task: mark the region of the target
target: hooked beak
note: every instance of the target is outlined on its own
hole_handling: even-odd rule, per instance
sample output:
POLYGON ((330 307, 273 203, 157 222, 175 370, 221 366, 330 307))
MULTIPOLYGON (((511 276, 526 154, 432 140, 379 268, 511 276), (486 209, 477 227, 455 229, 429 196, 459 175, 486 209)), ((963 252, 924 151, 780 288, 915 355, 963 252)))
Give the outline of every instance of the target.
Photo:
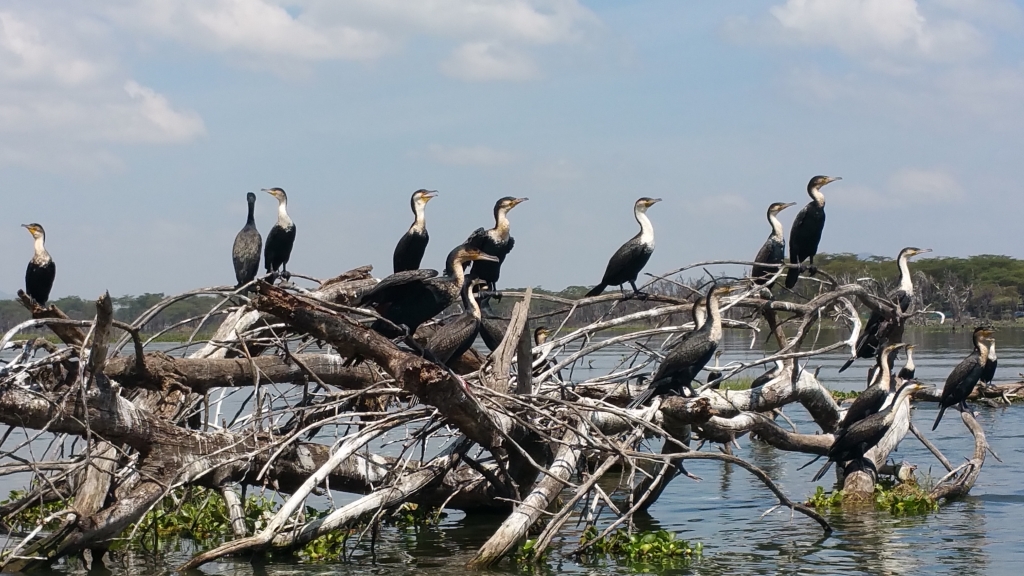
POLYGON ((426 202, 433 198, 437 196, 438 196, 438 191, 434 190, 432 191, 427 191, 422 194, 422 196, 426 202))
POLYGON ((789 202, 791 203, 786 203, 780 210, 780 211, 793 206, 797 205, 797 203, 795 202, 789 202))
POLYGON ((529 200, 527 197, 520 197, 522 198, 518 198, 514 199, 513 204, 512 202, 513 207, 526 201, 529 200))
POLYGON ((649 205, 653 205, 654 204, 662 201, 662 198, 653 198, 649 201, 649 205))
POLYGON ((842 180, 842 177, 828 177, 826 184, 831 183, 835 181, 842 180))
POLYGON ((930 249, 921 249, 917 251, 916 254, 920 254, 932 252, 934 250, 930 249))
POLYGON ((478 252, 480 253, 470 255, 470 259, 476 261, 480 261, 499 262, 499 258, 482 252, 478 252))

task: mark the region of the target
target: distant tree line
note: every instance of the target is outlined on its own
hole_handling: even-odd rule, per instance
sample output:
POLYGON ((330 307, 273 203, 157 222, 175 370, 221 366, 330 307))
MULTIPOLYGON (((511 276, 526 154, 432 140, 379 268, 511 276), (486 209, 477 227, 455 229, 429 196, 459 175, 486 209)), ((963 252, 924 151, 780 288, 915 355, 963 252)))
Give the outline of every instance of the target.
MULTIPOLYGON (((221 300, 212 296, 195 296, 173 303, 145 326, 144 333, 155 333, 184 320, 206 313, 221 300)), ((139 296, 125 296, 113 298, 116 319, 127 322, 133 321, 143 313, 166 297, 163 293, 147 293, 139 296)), ((68 296, 51 302, 73 319, 90 320, 95 316, 95 301, 82 299, 76 296, 68 296)), ((21 322, 30 319, 29 312, 16 300, 0 300, 0 330, 6 331, 21 322)), ((181 329, 185 330, 194 329, 198 322, 191 322, 181 329)))

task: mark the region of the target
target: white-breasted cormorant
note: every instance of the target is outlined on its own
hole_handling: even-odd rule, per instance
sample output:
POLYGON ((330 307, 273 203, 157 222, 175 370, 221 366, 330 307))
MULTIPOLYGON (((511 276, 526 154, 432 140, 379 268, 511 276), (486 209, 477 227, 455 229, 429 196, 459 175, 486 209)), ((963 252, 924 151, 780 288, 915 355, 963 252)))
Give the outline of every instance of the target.
POLYGON ((405 271, 388 276, 360 298, 356 305, 371 307, 384 318, 399 327, 404 326, 409 330, 407 334, 379 320, 372 323, 371 328, 387 337, 412 336, 420 325, 443 311, 459 298, 466 279, 463 264, 475 261, 497 261, 497 257, 484 253, 480 249, 461 245, 449 254, 445 274, 439 277, 437 270, 425 269, 405 271))
POLYGON ((796 204, 776 202, 770 205, 767 212, 767 218, 771 227, 771 233, 755 257, 755 264, 752 269, 751 276, 757 285, 764 285, 779 271, 777 266, 767 266, 762 264, 782 264, 785 259, 785 242, 783 226, 776 216, 783 210, 796 204))
POLYGON ((275 273, 280 268, 282 277, 287 281, 290 277, 286 267, 289 260, 296 234, 296 228, 287 211, 288 198, 284 190, 280 188, 262 189, 276 198, 278 202, 278 216, 277 221, 268 234, 264 251, 264 264, 268 274, 275 273))
POLYGON ((954 368, 947 378, 940 398, 938 415, 933 425, 932 431, 936 429, 946 409, 951 406, 958 405, 961 410, 967 411, 966 400, 978 383, 984 370, 987 361, 990 344, 994 343, 994 331, 985 327, 977 327, 973 334, 974 350, 954 368))
POLYGON ((457 360, 471 347, 479 331, 481 322, 481 313, 475 292, 476 288, 485 284, 483 280, 474 280, 464 284, 461 294, 463 313, 456 318, 437 329, 427 342, 426 349, 439 361, 450 366, 452 362, 457 360))
POLYGON ((493 291, 500 274, 500 268, 506 256, 514 248, 514 238, 510 236, 510 225, 507 215, 509 211, 519 204, 528 200, 528 198, 503 197, 497 201, 494 207, 495 226, 490 229, 479 228, 473 232, 465 242, 466 246, 476 248, 489 255, 496 257, 495 261, 485 260, 479 260, 474 263, 471 273, 472 278, 479 278, 488 282, 488 289, 493 291))
POLYGON ((411 207, 414 214, 414 221, 408 230, 399 241, 395 249, 393 257, 393 272, 400 272, 410 270, 415 270, 419 268, 429 240, 425 219, 425 208, 428 202, 437 195, 437 191, 421 189, 414 192, 411 198, 411 207))
POLYGON ((248 213, 246 224, 238 233, 235 238, 232 251, 232 259, 237 283, 236 289, 254 280, 259 270, 262 246, 262 238, 255 225, 254 212, 256 196, 253 192, 247 193, 248 213))
MULTIPOLYGON (((797 215, 791 228, 789 247, 791 264, 797 265, 808 259, 813 273, 813 259, 816 254, 825 223, 825 198, 820 189, 824 186, 842 178, 818 175, 812 178, 808 183, 807 191, 812 199, 797 215)), ((785 286, 792 289, 798 280, 800 267, 792 267, 787 272, 785 286)))
POLYGON ((870 415, 879 412, 885 404, 887 398, 894 389, 894 383, 891 370, 898 350, 907 345, 901 343, 884 348, 877 356, 878 368, 877 376, 874 383, 857 397, 848 409, 843 419, 839 424, 838 429, 847 428, 870 415))
POLYGON ((907 359, 904 365, 899 372, 898 377, 902 380, 910 380, 915 378, 916 368, 913 357, 913 351, 916 346, 911 344, 906 346, 906 351, 907 359))
POLYGON ((613 254, 608 263, 601 282, 587 293, 586 297, 596 296, 602 293, 608 285, 615 285, 622 286, 628 282, 633 289, 635 295, 642 295, 635 282, 639 274, 652 255, 655 247, 654 228, 646 214, 649 207, 662 200, 658 198, 640 197, 634 204, 634 216, 640 226, 640 230, 635 236, 625 243, 613 254))
POLYGON ((705 383, 710 384, 709 388, 714 389, 720 389, 721 382, 720 381, 723 375, 720 364, 720 358, 723 353, 722 349, 717 349, 714 355, 715 363, 711 370, 710 369, 705 383))
MULTIPOLYGON (((858 358, 870 358, 874 357, 879 346, 883 345, 901 320, 889 317, 878 311, 873 311, 857 341, 855 354, 844 363, 838 372, 843 372, 858 358)), ((899 279, 897 287, 887 295, 888 299, 898 305, 900 313, 905 313, 910 309, 914 296, 914 289, 912 275, 909 269, 909 258, 924 253, 931 252, 931 249, 923 249, 912 247, 908 247, 901 250, 898 256, 897 261, 899 272, 899 279)))
POLYGON ((995 375, 997 367, 997 358, 994 338, 988 345, 988 352, 986 362, 979 380, 982 383, 986 385, 990 385, 995 375))
POLYGON ((698 329, 687 335, 667 354, 646 389, 631 402, 629 407, 634 408, 645 404, 654 396, 669 394, 693 396, 692 382, 712 358, 721 340, 723 332, 718 298, 738 288, 730 285, 712 285, 706 298, 707 321, 698 329))
POLYGON ((822 468, 813 477, 812 481, 817 481, 821 479, 834 462, 843 462, 863 458, 865 454, 882 440, 894 422, 897 406, 903 401, 909 401, 909 397, 915 392, 926 387, 915 381, 910 381, 900 387, 891 403, 881 410, 862 419, 845 428, 841 428, 836 432, 834 440, 827 454, 828 460, 822 468))
POLYGON ((55 264, 45 247, 45 232, 42 226, 36 223, 21 225, 27 229, 34 239, 34 254, 27 267, 25 278, 26 293, 30 296, 41 306, 45 306, 48 300, 55 277, 56 269, 55 264))

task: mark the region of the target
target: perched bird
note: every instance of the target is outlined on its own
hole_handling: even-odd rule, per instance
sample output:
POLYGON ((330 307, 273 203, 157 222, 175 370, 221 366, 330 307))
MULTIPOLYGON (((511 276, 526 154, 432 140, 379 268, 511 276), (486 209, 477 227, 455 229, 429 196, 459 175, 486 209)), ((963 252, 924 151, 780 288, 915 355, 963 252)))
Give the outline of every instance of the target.
POLYGON ((481 314, 475 293, 477 287, 487 284, 481 280, 475 280, 464 284, 461 294, 463 313, 453 320, 437 329, 427 342, 426 349, 439 361, 450 366, 452 362, 457 360, 471 347, 479 331, 481 322, 481 314))
POLYGON ((480 296, 480 303, 483 314, 479 333, 486 347, 492 352, 498 348, 508 328, 509 321, 494 314, 488 303, 492 296, 492 293, 486 292, 482 292, 480 296))
MULTIPOLYGON (((534 331, 533 338, 535 347, 545 344, 552 332, 547 327, 539 326, 534 331)), ((535 366, 532 371, 533 376, 538 376, 555 364, 554 358, 548 357, 545 361, 535 366)), ((537 363, 541 356, 541 353, 533 353, 533 363, 537 363)), ((561 378, 559 373, 559 380, 561 378)))
POLYGON ((817 481, 821 479, 834 462, 844 462, 857 459, 862 459, 867 452, 880 442, 894 422, 897 407, 904 401, 909 401, 910 396, 917 391, 926 387, 915 381, 909 381, 900 387, 891 403, 881 410, 862 419, 845 428, 841 428, 836 432, 834 440, 827 454, 828 460, 822 468, 815 475, 812 480, 817 481))
MULTIPOLYGON (((875 309, 871 314, 864 328, 857 341, 854 355, 846 361, 838 372, 843 372, 858 358, 871 358, 875 356, 877 349, 885 343, 894 333, 897 327, 902 325, 902 319, 889 317, 875 309)), ((914 288, 908 262, 911 257, 932 251, 928 249, 921 249, 913 247, 908 247, 901 250, 898 256, 897 261, 899 272, 899 281, 897 287, 887 295, 888 299, 898 305, 900 313, 905 313, 910 309, 914 296, 914 288)), ((902 336, 901 330, 895 336, 902 336)))
POLYGON ((248 213, 246 224, 238 233, 235 238, 232 251, 232 259, 237 283, 236 289, 241 287, 253 281, 258 273, 262 246, 262 238, 255 225, 254 212, 256 196, 253 192, 247 193, 248 213))
POLYGON ((997 359, 994 338, 989 344, 986 362, 979 380, 982 383, 990 386, 994 378, 998 362, 997 359))
POLYGON ((723 375, 720 364, 720 358, 723 352, 721 349, 717 349, 714 355, 715 363, 713 368, 708 373, 706 383, 710 384, 710 388, 715 389, 719 389, 721 384, 720 380, 723 375))
POLYGON ((437 195, 437 191, 431 191, 422 189, 414 192, 411 198, 411 207, 414 214, 414 222, 398 242, 393 255, 393 269, 394 273, 410 270, 415 270, 419 268, 429 240, 425 219, 425 208, 428 202, 437 195))
POLYGON ((883 407, 888 397, 894 391, 894 383, 891 370, 897 353, 905 344, 899 344, 889 346, 879 352, 877 359, 878 370, 875 382, 866 390, 859 394, 847 411, 843 419, 839 424, 838 429, 846 428, 872 414, 879 412, 883 407))
POLYGON ((905 381, 913 379, 915 375, 916 369, 913 357, 913 351, 916 345, 908 345, 905 347, 906 351, 907 359, 905 364, 898 374, 898 378, 905 381))
POLYGON ((419 326, 443 311, 460 297, 466 278, 463 264, 475 261, 497 262, 497 257, 483 253, 480 249, 462 245, 450 252, 445 274, 439 277, 437 270, 423 269, 406 271, 390 275, 384 279, 357 301, 356 306, 370 306, 388 322, 408 330, 396 329, 386 322, 377 319, 370 327, 390 339, 406 335, 408 343, 412 341, 411 337, 419 326))
POLYGON ((709 289, 706 308, 708 320, 690 336, 683 339, 671 350, 662 362, 646 389, 632 401, 629 407, 634 408, 645 404, 654 396, 669 394, 693 396, 691 383, 712 358, 721 340, 723 332, 719 303, 719 298, 737 288, 729 285, 720 286, 716 284, 709 289))
MULTIPOLYGON (((797 265, 808 259, 813 274, 813 259, 816 254, 825 223, 825 198, 820 189, 824 186, 842 178, 818 175, 812 178, 808 183, 807 191, 812 199, 797 215, 791 228, 789 247, 791 264, 797 265)), ((798 280, 800 267, 792 267, 787 272, 785 284, 786 288, 793 288, 798 280)))
POLYGON ((586 297, 598 296, 610 285, 623 285, 628 282, 634 290, 634 296, 642 295, 635 282, 639 274, 652 255, 655 247, 654 228, 646 214, 650 206, 662 200, 658 198, 641 197, 634 203, 634 216, 640 226, 639 233, 622 245, 613 255, 608 263, 601 282, 587 293, 586 297))
POLYGON ((277 221, 268 234, 264 252, 265 269, 268 274, 276 274, 278 269, 282 269, 280 275, 287 281, 291 276, 287 271, 286 266, 289 260, 296 234, 296 228, 287 211, 288 198, 284 190, 280 188, 262 189, 276 198, 278 202, 278 216, 277 221))
POLYGON ((772 229, 771 233, 755 257, 751 275, 757 285, 765 285, 778 271, 778 266, 768 266, 772 264, 780 264, 784 262, 785 256, 785 242, 783 228, 777 216, 781 211, 797 203, 783 203, 777 202, 770 205, 767 212, 767 218, 772 229))
POLYGON ((780 360, 776 360, 773 366, 760 375, 753 379, 750 385, 751 390, 752 389, 760 387, 772 381, 780 374, 784 367, 784 363, 780 360))
POLYGON ((41 306, 45 306, 49 298, 55 277, 56 269, 55 264, 45 247, 45 232, 42 226, 36 223, 21 225, 27 229, 34 239, 34 254, 27 267, 25 278, 26 293, 30 296, 41 306))
POLYGON ((528 198, 503 197, 497 201, 494 207, 495 226, 488 230, 479 228, 473 232, 465 242, 465 246, 478 249, 485 254, 496 257, 496 260, 479 260, 474 263, 471 273, 472 277, 482 279, 488 282, 488 289, 493 291, 500 274, 500 268, 506 257, 514 246, 514 239, 510 235, 510 224, 507 216, 508 212, 519 204, 528 200, 528 198))
POLYGON ((977 327, 973 334, 974 350, 954 368, 947 378, 940 398, 938 415, 933 425, 932 431, 936 429, 946 409, 951 406, 958 405, 960 410, 967 411, 966 400, 980 380, 988 359, 989 345, 994 343, 994 331, 986 327, 977 327))

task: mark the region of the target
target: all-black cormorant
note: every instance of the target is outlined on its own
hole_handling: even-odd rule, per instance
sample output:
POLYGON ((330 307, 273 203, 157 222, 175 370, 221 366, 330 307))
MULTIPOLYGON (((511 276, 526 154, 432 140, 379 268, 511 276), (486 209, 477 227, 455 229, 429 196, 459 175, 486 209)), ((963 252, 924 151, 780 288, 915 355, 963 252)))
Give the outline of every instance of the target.
POLYGON ((280 268, 282 277, 287 281, 290 277, 286 267, 289 260, 296 234, 296 228, 287 211, 287 196, 284 190, 280 188, 262 189, 276 198, 278 202, 278 216, 277 221, 268 234, 264 251, 264 264, 268 274, 275 273, 280 268))
POLYGON ((385 319, 398 326, 405 326, 408 330, 407 334, 377 319, 370 327, 388 338, 411 336, 421 324, 439 314, 459 298, 465 282, 464 264, 474 261, 497 262, 497 257, 483 253, 480 249, 461 245, 449 254, 445 274, 439 277, 436 270, 426 269, 412 270, 393 274, 385 278, 371 290, 359 299, 356 306, 370 306, 385 319))
POLYGON ((21 225, 27 229, 34 239, 34 254, 27 267, 25 278, 26 293, 30 296, 41 306, 45 306, 48 300, 55 277, 56 269, 55 264, 45 247, 45 232, 42 226, 36 223, 21 225))
POLYGON ((706 298, 707 321, 690 336, 684 338, 671 350, 662 362, 646 389, 632 401, 629 407, 634 408, 646 403, 654 396, 670 394, 692 396, 693 392, 691 383, 712 358, 722 338, 722 325, 719 304, 720 297, 736 289, 737 287, 713 285, 706 298))
POLYGON ((906 345, 906 351, 907 359, 904 366, 901 369, 898 374, 898 378, 905 381, 915 378, 916 368, 913 357, 913 350, 915 349, 915 345, 906 345))
POLYGON ((947 378, 940 398, 938 415, 931 430, 935 430, 940 422, 946 408, 956 405, 963 411, 967 411, 966 400, 980 380, 982 374, 987 361, 990 344, 994 343, 994 331, 985 327, 977 327, 973 334, 974 350, 954 368, 947 378))
POLYGON ((878 366, 877 376, 874 383, 857 397, 848 409, 843 419, 839 424, 838 429, 847 428, 870 415, 878 412, 882 409, 889 394, 893 392, 895 382, 892 378, 892 366, 898 351, 907 345, 901 343, 892 346, 888 346, 879 353, 877 358, 878 366))
MULTIPOLYGON (((889 317, 878 311, 872 311, 863 331, 859 337, 856 346, 855 354, 844 363, 838 372, 843 372, 858 358, 870 358, 874 357, 878 348, 885 343, 901 320, 889 317)), ((886 297, 897 304, 901 313, 905 313, 910 309, 914 296, 914 288, 908 262, 911 257, 924 253, 931 252, 931 250, 912 247, 908 247, 901 250, 898 256, 897 261, 899 272, 899 282, 896 288, 886 297)))
POLYGON ((602 293, 608 285, 617 285, 621 286, 628 282, 633 289, 635 295, 641 294, 635 282, 639 274, 652 255, 655 247, 654 228, 646 214, 649 207, 662 200, 658 198, 641 197, 634 204, 634 216, 640 226, 639 233, 622 245, 613 255, 608 263, 601 282, 586 294, 586 297, 596 296, 602 293))
POLYGON ((463 313, 453 320, 438 328, 428 341, 426 348, 438 361, 450 366, 452 362, 457 360, 471 347, 479 331, 481 322, 481 314, 475 293, 477 287, 486 284, 481 280, 475 280, 464 284, 461 294, 463 309, 463 313))
POLYGON ((988 346, 988 352, 986 362, 979 380, 982 383, 986 385, 990 385, 995 376, 997 365, 997 359, 995 345, 995 340, 993 339, 988 346))
POLYGON ((488 289, 493 291, 500 274, 500 268, 506 256, 514 248, 514 238, 510 236, 510 225, 507 215, 509 211, 519 204, 528 200, 528 198, 503 197, 497 201, 494 207, 495 226, 488 230, 479 228, 473 232, 465 242, 466 246, 476 248, 489 255, 496 257, 495 261, 485 260, 479 260, 474 263, 471 273, 473 278, 479 278, 488 282, 488 289))
MULTIPOLYGON (((820 189, 824 186, 842 178, 818 175, 812 178, 808 183, 807 191, 812 199, 797 215, 791 228, 789 245, 790 257, 790 263, 796 265, 800 264, 807 259, 812 268, 825 223, 825 198, 820 189)), ((786 288, 793 288, 798 280, 800 268, 795 267, 788 269, 785 284, 786 288)))
POLYGON ((398 242, 393 257, 393 269, 394 273, 410 270, 415 270, 419 268, 429 240, 425 219, 425 208, 428 202, 437 195, 437 191, 431 191, 422 189, 414 192, 411 198, 411 207, 414 214, 414 222, 398 242))
POLYGON ((767 212, 767 218, 772 229, 771 233, 755 257, 755 264, 752 269, 751 276, 757 285, 764 285, 778 272, 778 267, 772 266, 766 266, 766 264, 780 264, 784 262, 785 256, 785 239, 782 225, 776 216, 783 210, 797 203, 783 203, 777 202, 770 205, 767 212))
POLYGON ((865 454, 882 440, 894 421, 897 407, 902 401, 907 400, 915 392, 926 387, 915 381, 910 381, 901 386, 890 404, 881 410, 862 419, 845 428, 841 428, 836 432, 834 440, 827 454, 828 460, 822 468, 815 475, 812 480, 817 481, 821 479, 834 462, 843 462, 863 458, 865 454))
POLYGON ((262 238, 255 225, 254 212, 256 196, 253 192, 247 193, 248 213, 246 224, 238 233, 235 238, 232 251, 232 257, 237 283, 235 288, 240 288, 255 279, 259 269, 262 245, 262 238))

